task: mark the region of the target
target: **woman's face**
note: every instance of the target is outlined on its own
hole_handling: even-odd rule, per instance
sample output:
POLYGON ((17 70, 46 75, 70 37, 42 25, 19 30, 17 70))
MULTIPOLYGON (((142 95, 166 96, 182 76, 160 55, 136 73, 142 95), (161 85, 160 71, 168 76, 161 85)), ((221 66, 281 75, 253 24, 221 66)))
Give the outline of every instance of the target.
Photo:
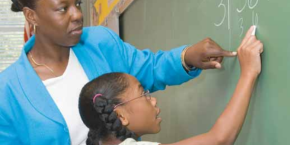
POLYGON ((156 98, 152 97, 145 97, 143 88, 138 80, 134 77, 130 75, 127 75, 129 80, 129 86, 121 97, 121 101, 123 102, 131 100, 133 100, 122 105, 115 109, 121 109, 124 114, 122 114, 118 113, 119 116, 122 115, 128 120, 128 123, 127 128, 135 133, 139 136, 141 136, 145 134, 150 134, 157 133, 161 130, 160 129, 161 118, 158 117, 160 110, 157 106, 157 102, 156 98))
POLYGON ((49 41, 58 45, 66 47, 70 47, 76 45, 79 41, 82 33, 83 21, 83 16, 81 10, 81 0, 37 0, 35 9, 36 15, 36 35, 39 35, 39 37, 45 37, 49 41))

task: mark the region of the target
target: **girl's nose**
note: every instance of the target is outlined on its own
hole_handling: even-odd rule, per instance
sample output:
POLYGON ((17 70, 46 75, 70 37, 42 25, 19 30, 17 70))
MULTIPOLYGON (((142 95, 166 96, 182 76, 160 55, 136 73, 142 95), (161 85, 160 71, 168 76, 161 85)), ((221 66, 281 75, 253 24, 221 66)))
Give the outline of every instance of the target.
POLYGON ((153 106, 156 106, 157 104, 157 99, 155 97, 151 97, 151 102, 153 106))

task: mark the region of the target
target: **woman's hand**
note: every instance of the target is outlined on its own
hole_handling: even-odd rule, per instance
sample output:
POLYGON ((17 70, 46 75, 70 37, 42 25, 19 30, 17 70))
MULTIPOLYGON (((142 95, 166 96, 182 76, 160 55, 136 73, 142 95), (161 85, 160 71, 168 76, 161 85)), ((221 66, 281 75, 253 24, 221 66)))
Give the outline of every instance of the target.
POLYGON ((248 31, 239 48, 238 49, 238 56, 241 69, 241 75, 249 75, 255 77, 256 77, 260 74, 261 70, 261 60, 260 55, 263 51, 263 45, 260 41, 256 39, 256 36, 252 35, 252 31, 254 31, 254 27, 252 26, 248 31))
POLYGON ((221 47, 212 40, 209 38, 207 38, 192 46, 186 51, 185 56, 185 63, 189 66, 193 66, 197 68, 204 69, 217 69, 221 68, 221 63, 223 59, 223 57, 233 57, 237 55, 237 53, 223 50, 221 47))

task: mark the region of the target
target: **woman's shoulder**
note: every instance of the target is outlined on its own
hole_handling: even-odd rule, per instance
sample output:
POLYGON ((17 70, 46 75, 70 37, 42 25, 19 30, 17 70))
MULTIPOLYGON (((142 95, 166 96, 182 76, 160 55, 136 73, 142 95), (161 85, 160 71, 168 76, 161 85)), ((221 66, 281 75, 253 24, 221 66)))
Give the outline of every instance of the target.
POLYGON ((127 139, 120 144, 118 145, 158 145, 161 143, 153 142, 149 142, 141 141, 137 141, 132 138, 129 138, 127 139))
MULTIPOLYGON (((15 68, 15 66, 16 62, 12 64, 1 72, 0 73, 0 80, 1 84, 2 84, 3 84, 12 79, 15 77, 15 71, 16 73, 15 68)), ((1 86, 0 84, 0 88, 1 86)))
POLYGON ((15 85, 14 84, 15 80, 17 80, 16 66, 18 62, 17 61, 15 62, 1 72, 0 73, 0 89, 1 95, 5 89, 6 91, 7 89, 7 87, 15 85))
POLYGON ((115 32, 108 28, 103 26, 89 26, 91 27, 86 27, 83 29, 83 33, 81 39, 81 41, 85 42, 90 41, 96 44, 97 43, 110 43, 118 41, 120 41, 120 38, 115 32))
POLYGON ((83 29, 84 33, 93 33, 97 32, 102 33, 114 33, 113 30, 112 30, 109 28, 102 26, 87 26, 89 27, 84 27, 83 29))
POLYGON ((119 53, 114 53, 114 55, 112 55, 112 52, 123 52, 123 42, 119 36, 114 32, 108 28, 101 26, 90 26, 92 27, 87 27, 83 29, 83 33, 80 40, 79 45, 77 45, 75 46, 76 50, 84 50, 88 51, 91 55, 94 55, 98 56, 101 54, 103 54, 110 57, 117 57, 115 56, 121 54, 119 53), (85 47, 87 49, 77 49, 81 47, 85 47))

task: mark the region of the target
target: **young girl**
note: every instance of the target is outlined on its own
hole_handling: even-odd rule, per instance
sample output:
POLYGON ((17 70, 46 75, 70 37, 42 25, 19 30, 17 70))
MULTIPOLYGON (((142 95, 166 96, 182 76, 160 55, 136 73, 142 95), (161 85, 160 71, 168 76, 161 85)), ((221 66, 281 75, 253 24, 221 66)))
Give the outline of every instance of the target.
MULTIPOLYGON (((144 142, 138 142, 135 140, 145 134, 151 134, 158 133, 160 130, 161 117, 157 117, 161 110, 157 107, 157 101, 155 98, 151 97, 149 91, 144 91, 139 81, 134 77, 130 75, 122 73, 110 73, 101 76, 86 84, 80 95, 79 106, 79 110, 83 121, 90 130, 88 136, 87 145, 157 145, 162 143, 144 142)), ((229 103, 210 131, 206 133, 171 144, 172 145, 230 145, 234 143, 239 133, 245 118, 250 100, 251 95, 256 79, 260 73, 261 69, 261 65, 260 54, 263 50, 263 44, 254 37, 251 34, 254 28, 252 27, 247 33, 241 45, 238 49, 238 55, 240 63, 241 71, 240 79, 238 83, 235 91, 229 103)))

